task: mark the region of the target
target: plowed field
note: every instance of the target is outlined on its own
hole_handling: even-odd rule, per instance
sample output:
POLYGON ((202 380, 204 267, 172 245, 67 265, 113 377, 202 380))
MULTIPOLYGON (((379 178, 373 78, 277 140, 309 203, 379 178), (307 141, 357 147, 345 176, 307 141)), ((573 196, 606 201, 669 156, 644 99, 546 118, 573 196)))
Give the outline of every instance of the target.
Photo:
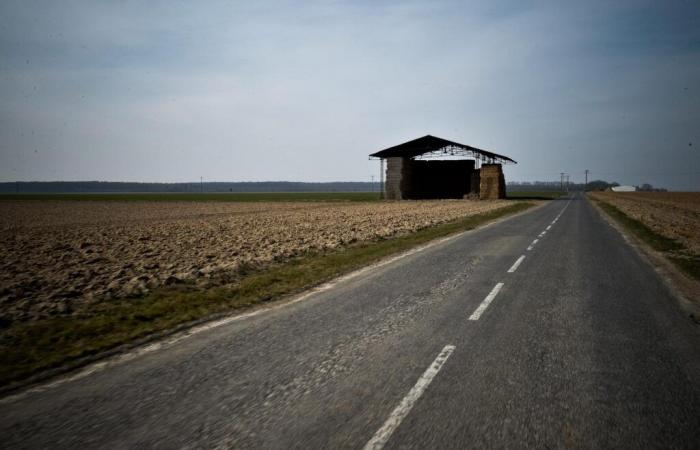
POLYGON ((604 201, 613 205, 629 216, 640 221, 659 234, 678 241, 692 254, 700 255, 700 193, 692 192, 648 192, 615 193, 611 192, 589 193, 594 198, 604 201))
POLYGON ((138 296, 160 286, 182 283, 207 284, 222 274, 231 273, 249 265, 260 266, 275 261, 283 261, 306 252, 330 250, 356 242, 376 240, 414 231, 467 216, 498 209, 514 203, 510 201, 474 202, 457 200, 384 203, 274 202, 254 203, 193 202, 0 201, 0 320, 24 320, 69 313, 79 304, 138 296))

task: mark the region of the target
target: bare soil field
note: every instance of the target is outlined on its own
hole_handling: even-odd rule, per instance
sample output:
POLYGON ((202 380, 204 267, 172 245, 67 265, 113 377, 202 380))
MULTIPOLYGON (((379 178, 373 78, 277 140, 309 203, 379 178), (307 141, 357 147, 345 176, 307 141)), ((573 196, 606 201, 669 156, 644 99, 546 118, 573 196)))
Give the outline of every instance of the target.
POLYGON ((627 193, 597 192, 588 194, 594 198, 611 204, 629 216, 641 222, 660 235, 676 240, 682 244, 690 254, 700 255, 700 192, 633 192, 627 193))
POLYGON ((333 249, 357 242, 383 239, 512 205, 513 201, 475 202, 457 200, 384 203, 281 202, 242 203, 225 202, 148 202, 0 201, 0 318, 4 323, 71 314, 76 306, 113 299, 140 296, 159 286, 188 283, 206 286, 215 279, 220 283, 222 274, 234 273, 252 265, 257 267, 275 261, 282 261, 307 252, 333 249))

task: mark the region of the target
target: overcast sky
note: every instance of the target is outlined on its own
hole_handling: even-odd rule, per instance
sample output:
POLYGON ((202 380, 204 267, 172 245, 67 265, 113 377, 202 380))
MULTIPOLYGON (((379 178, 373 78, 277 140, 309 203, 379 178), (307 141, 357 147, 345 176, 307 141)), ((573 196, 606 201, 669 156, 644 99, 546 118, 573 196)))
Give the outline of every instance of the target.
POLYGON ((367 154, 426 134, 430 134, 510 156, 520 164, 505 168, 508 180, 558 180, 561 171, 580 181, 587 167, 591 178, 630 184, 650 183, 673 189, 700 190, 700 1, 448 2, 320 1, 316 2, 212 1, 1 1, 0 10, 0 181, 39 180, 192 181, 200 179, 222 181, 292 180, 297 181, 362 181, 378 175, 378 162, 368 160, 367 154))

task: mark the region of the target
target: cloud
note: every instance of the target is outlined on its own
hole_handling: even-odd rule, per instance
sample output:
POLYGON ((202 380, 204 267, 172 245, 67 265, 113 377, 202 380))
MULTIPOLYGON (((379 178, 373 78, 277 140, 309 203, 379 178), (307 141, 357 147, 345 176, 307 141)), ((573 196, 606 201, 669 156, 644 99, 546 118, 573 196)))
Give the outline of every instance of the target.
POLYGON ((658 174, 659 159, 664 159, 667 174, 700 170, 697 150, 689 150, 688 142, 697 141, 700 74, 698 11, 692 4, 602 2, 573 5, 509 2, 312 2, 300 7, 297 2, 214 2, 200 3, 146 2, 16 2, 0 6, 0 137, 0 179, 93 179, 159 181, 190 181, 201 175, 210 180, 365 180, 379 168, 366 157, 375 150, 429 133, 513 156, 520 164, 506 169, 510 179, 556 179, 561 171, 577 174, 587 168, 625 183, 649 182, 679 188, 700 188, 695 177, 658 174))

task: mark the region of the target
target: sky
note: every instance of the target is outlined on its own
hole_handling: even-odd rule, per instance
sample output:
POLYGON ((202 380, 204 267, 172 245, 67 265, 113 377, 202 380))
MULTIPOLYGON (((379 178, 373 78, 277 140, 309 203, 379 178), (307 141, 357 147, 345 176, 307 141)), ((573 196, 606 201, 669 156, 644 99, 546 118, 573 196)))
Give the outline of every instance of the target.
POLYGON ((428 134, 510 156, 519 163, 503 168, 509 181, 559 180, 561 172, 569 173, 572 181, 582 181, 587 168, 590 178, 636 185, 647 183, 675 190, 700 190, 700 1, 637 1, 350 1, 71 1, 3 0, 0 4, 0 181, 88 180, 169 182, 210 181, 368 181, 379 176, 379 162, 368 159, 368 154, 428 134))

